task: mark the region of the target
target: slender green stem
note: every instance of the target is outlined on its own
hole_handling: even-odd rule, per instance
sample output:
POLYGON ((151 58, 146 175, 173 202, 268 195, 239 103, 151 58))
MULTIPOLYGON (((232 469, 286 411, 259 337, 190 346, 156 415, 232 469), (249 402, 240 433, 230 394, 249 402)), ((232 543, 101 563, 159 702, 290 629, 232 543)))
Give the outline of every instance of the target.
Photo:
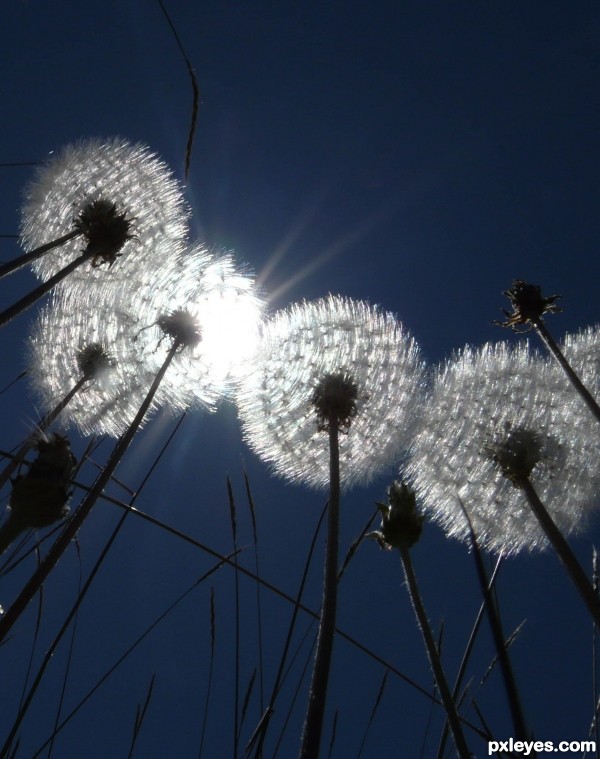
POLYGON ((569 363, 552 336, 547 329, 543 320, 540 318, 533 322, 536 331, 548 349, 562 368, 572 384, 598 422, 600 422, 600 407, 589 391, 583 384, 569 363))
POLYGON ((81 235, 80 231, 75 229, 65 235, 24 254, 0 266, 0 279, 16 271, 41 257, 46 253, 55 248, 61 246, 72 239, 81 235))
POLYGON ((33 305, 51 290, 61 281, 73 271, 88 260, 93 255, 90 253, 85 253, 74 259, 62 269, 45 282, 30 292, 11 306, 0 313, 0 327, 5 325, 14 318, 29 308, 33 305))
POLYGON ((339 420, 331 413, 329 420, 330 484, 328 511, 328 528, 323 599, 319 633, 316 652, 300 754, 301 759, 314 759, 318 758, 332 653, 336 619, 339 528, 340 484, 339 449, 339 420))
POLYGON ((518 483, 526 495, 530 505, 546 536, 553 547, 588 609, 596 625, 600 628, 600 600, 594 591, 592 584, 585 573, 567 542, 538 496, 529 478, 523 476, 518 483))
POLYGON ((146 397, 132 423, 116 445, 108 461, 80 506, 63 530, 17 598, 0 619, 0 641, 2 641, 30 602, 73 539, 107 484, 121 459, 134 437, 175 354, 180 347, 180 341, 175 341, 156 376, 146 397))
POLYGON ((457 753, 461 759, 470 759, 471 755, 466 742, 458 713, 447 682, 436 645, 420 594, 410 555, 410 550, 405 546, 400 546, 399 550, 411 601, 424 642, 430 664, 441 699, 447 714, 457 753))

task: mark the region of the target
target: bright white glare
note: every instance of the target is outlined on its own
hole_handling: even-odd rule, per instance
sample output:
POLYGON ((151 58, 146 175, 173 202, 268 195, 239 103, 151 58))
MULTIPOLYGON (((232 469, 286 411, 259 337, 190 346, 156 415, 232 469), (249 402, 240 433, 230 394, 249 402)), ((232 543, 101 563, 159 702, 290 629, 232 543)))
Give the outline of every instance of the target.
MULTIPOLYGON (((237 382, 251 364, 251 358, 256 349, 264 305, 257 293, 253 278, 237 269, 233 257, 229 254, 214 255, 201 246, 196 246, 183 257, 180 266, 172 272, 153 300, 154 305, 151 319, 154 324, 159 317, 180 310, 188 313, 197 324, 201 338, 196 346, 187 346, 177 354, 165 377, 162 393, 166 393, 165 401, 178 408, 199 404, 212 409, 220 399, 229 395, 237 382)), ((158 368, 170 346, 169 341, 156 325, 145 333, 146 346, 145 354, 158 368)))
POLYGON ((196 311, 202 334, 202 339, 196 350, 202 354, 204 359, 216 376, 230 376, 237 377, 244 371, 248 361, 256 350, 261 312, 257 299, 244 292, 227 291, 219 293, 211 293, 192 311, 196 311))

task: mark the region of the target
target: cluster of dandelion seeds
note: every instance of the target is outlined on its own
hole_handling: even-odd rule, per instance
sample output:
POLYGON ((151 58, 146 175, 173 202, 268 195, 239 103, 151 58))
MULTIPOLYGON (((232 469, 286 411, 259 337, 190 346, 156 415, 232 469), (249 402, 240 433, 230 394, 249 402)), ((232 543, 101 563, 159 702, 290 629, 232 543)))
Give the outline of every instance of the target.
POLYGON ((344 377, 356 387, 356 408, 345 435, 340 437, 340 461, 342 482, 346 486, 369 481, 386 466, 393 464, 407 443, 414 417, 417 397, 423 386, 423 363, 415 342, 392 314, 382 312, 366 303, 341 297, 331 296, 314 302, 297 304, 275 314, 263 327, 252 370, 242 381, 237 400, 244 435, 250 446, 282 476, 320 488, 327 487, 329 480, 329 453, 327 436, 322 433, 312 400, 317 387, 327 375, 344 377))
POLYGON ((175 410, 195 406, 213 410, 221 399, 231 394, 238 377, 255 348, 264 307, 252 275, 238 268, 231 253, 209 251, 203 244, 195 244, 162 279, 161 289, 153 288, 145 292, 143 305, 136 310, 131 328, 135 336, 135 352, 155 372, 160 367, 171 345, 168 334, 174 315, 178 315, 180 324, 185 320, 189 321, 188 329, 196 329, 197 339, 176 355, 158 393, 158 399, 175 410))
POLYGON ((59 287, 50 305, 41 312, 29 343, 29 371, 32 383, 47 410, 69 391, 82 375, 81 352, 100 345, 112 359, 69 404, 62 417, 63 425, 71 421, 85 434, 120 435, 134 417, 171 346, 186 322, 188 331, 194 330, 194 340, 184 340, 158 390, 149 415, 160 405, 175 411, 197 405, 213 411, 221 399, 231 392, 238 371, 255 345, 263 303, 256 293, 253 278, 237 269, 231 254, 217 255, 197 244, 185 255, 164 264, 160 278, 161 288, 150 285, 140 271, 135 277, 103 284, 70 283, 66 288, 59 287))
POLYGON ((487 548, 506 553, 545 548, 546 539, 515 480, 527 475, 561 531, 568 534, 581 529, 600 486, 596 463, 600 454, 599 437, 594 422, 557 367, 530 351, 526 342, 514 349, 505 343, 485 345, 478 350, 467 347, 437 371, 427 403, 424 407, 412 447, 408 473, 425 508, 451 536, 467 541, 470 532, 460 504, 467 510, 477 537, 487 548))
POLYGON ((105 434, 115 437, 123 433, 135 415, 153 379, 152 369, 135 354, 131 331, 116 318, 109 318, 110 300, 102 307, 93 299, 94 291, 68 290, 59 289, 49 304, 42 309, 34 324, 28 343, 28 372, 30 383, 43 410, 49 411, 67 394, 87 372, 89 378, 82 388, 71 400, 58 421, 63 427, 74 426, 84 435, 105 434))
MULTIPOLYGON (((126 279, 140 267, 159 268, 165 254, 164 243, 180 251, 186 240, 188 211, 179 186, 166 165, 141 144, 133 145, 121 138, 89 139, 67 146, 40 168, 35 179, 28 187, 22 212, 21 241, 25 250, 30 251, 63 236, 76 229, 83 232, 93 226, 89 219, 99 217, 94 211, 112 210, 114 216, 127 224, 124 243, 115 257, 108 260, 110 267, 114 263, 115 275, 126 279)), ((80 235, 33 262, 34 272, 45 281, 82 253, 86 246, 80 235)), ((105 266, 93 264, 70 274, 70 280, 82 279, 87 281, 105 278, 105 266)))

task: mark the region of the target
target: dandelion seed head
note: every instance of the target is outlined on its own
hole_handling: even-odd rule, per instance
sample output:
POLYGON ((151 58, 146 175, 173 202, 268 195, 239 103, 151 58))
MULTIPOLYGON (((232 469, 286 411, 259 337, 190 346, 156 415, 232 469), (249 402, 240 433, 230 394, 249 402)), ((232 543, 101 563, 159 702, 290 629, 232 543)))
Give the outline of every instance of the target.
POLYGON ((459 502, 466 508, 478 539, 489 549, 506 553, 546 548, 546 540, 521 490, 515 486, 520 478, 527 475, 562 532, 571 533, 581 529, 597 495, 600 485, 595 463, 598 459, 600 438, 592 417, 582 408, 578 397, 567 384, 557 367, 529 351, 527 342, 513 349, 507 343, 487 344, 478 350, 467 347, 437 371, 427 403, 423 405, 407 471, 425 508, 450 536, 469 541, 469 530, 459 502))
POLYGON ((245 437, 251 447, 281 476, 319 488, 326 487, 329 481, 329 446, 314 406, 315 391, 331 382, 331 376, 352 390, 353 401, 347 415, 351 417, 348 433, 340 438, 340 464, 342 481, 346 487, 368 481, 396 460, 407 441, 414 415, 417 398, 423 386, 424 368, 417 345, 395 317, 363 302, 330 295, 316 302, 296 304, 274 315, 263 328, 252 369, 243 379, 237 397, 239 413, 245 437))
POLYGON ((144 295, 144 301, 136 306, 130 328, 136 335, 136 350, 141 359, 157 371, 171 345, 165 336, 175 339, 184 334, 186 344, 177 352, 159 390, 158 397, 175 410, 197 405, 213 411, 220 400, 230 395, 241 374, 246 370, 249 357, 254 353, 265 303, 259 296, 252 276, 237 267, 231 253, 214 253, 199 243, 188 251, 162 281, 160 289, 152 288, 144 295))
MULTIPOLYGON (((180 188, 169 169, 143 144, 132 144, 121 138, 106 139, 89 139, 67 146, 38 170, 37 176, 27 189, 21 224, 21 237, 24 250, 29 251, 65 235, 77 227, 84 231, 90 226, 86 222, 90 207, 113 206, 116 217, 128 222, 119 251, 112 261, 111 277, 126 279, 136 274, 138 269, 144 268, 156 274, 163 268, 166 259, 178 255, 186 241, 188 212, 180 188)), ((83 252, 86 247, 86 239, 78 237, 49 252, 33 263, 34 272, 45 281, 83 252)), ((70 280, 106 280, 106 267, 97 266, 97 260, 94 267, 85 264, 70 275, 70 280)))
MULTIPOLYGON (((122 329, 117 319, 112 319, 95 303, 93 291, 57 288, 49 304, 40 311, 28 342, 27 359, 30 383, 44 413, 52 410, 84 376, 89 379, 75 395, 57 420, 63 428, 75 426, 83 435, 106 434, 115 437, 123 433, 135 416, 153 380, 152 370, 141 361, 134 351, 130 332, 122 329)), ((146 418, 156 409, 154 404, 146 418)))

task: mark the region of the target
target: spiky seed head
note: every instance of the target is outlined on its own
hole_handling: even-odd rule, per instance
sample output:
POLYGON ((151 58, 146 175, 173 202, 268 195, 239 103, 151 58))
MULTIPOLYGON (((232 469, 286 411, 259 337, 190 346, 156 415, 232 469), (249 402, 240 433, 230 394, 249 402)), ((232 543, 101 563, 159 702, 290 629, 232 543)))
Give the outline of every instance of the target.
POLYGON ((133 220, 128 218, 126 211, 118 212, 116 204, 104 199, 97 199, 86 204, 74 222, 74 227, 88 240, 84 253, 91 258, 91 264, 94 268, 105 262, 110 266, 123 254, 119 253, 127 241, 135 237, 132 231, 133 220), (100 259, 100 263, 96 262, 100 259))
POLYGON ((540 286, 529 284, 522 280, 514 280, 511 288, 502 293, 509 298, 513 311, 502 310, 507 319, 505 322, 494 321, 499 326, 510 327, 516 330, 519 326, 532 326, 540 321, 544 313, 557 313, 563 310, 554 302, 562 296, 558 295, 542 297, 540 286))
MULTIPOLYGON (((188 211, 179 185, 166 165, 143 144, 132 144, 121 138, 90 139, 66 146, 38 169, 34 181, 27 187, 25 204, 22 210, 21 238, 24 249, 30 251, 78 229, 88 236, 88 252, 92 254, 94 267, 80 267, 70 274, 68 282, 106 283, 106 271, 98 271, 98 263, 105 260, 109 265, 122 253, 118 266, 111 273, 110 281, 125 281, 131 290, 146 277, 154 283, 163 280, 165 265, 177 259, 186 245, 188 211), (131 225, 134 221, 134 236, 131 225)), ((35 273, 44 281, 81 256, 81 238, 77 237, 47 253, 32 264, 35 273)))
POLYGON ((347 433, 340 442, 340 472, 343 487, 368 482, 384 468, 396 462, 407 445, 424 382, 424 365, 415 342, 394 316, 364 302, 332 296, 316 301, 297 304, 276 314, 264 325, 254 361, 241 383, 237 397, 238 409, 245 437, 251 447, 282 476, 318 488, 327 488, 329 481, 329 444, 319 428, 327 424, 328 402, 333 399, 339 405, 335 411, 347 433))
POLYGON ((388 550, 395 548, 410 548, 418 541, 421 535, 424 518, 417 510, 415 492, 403 482, 394 481, 388 490, 388 504, 377 502, 381 515, 382 521, 380 531, 370 533, 366 536, 376 539, 380 546, 388 550))
POLYGON ((102 344, 95 342, 86 345, 77 351, 76 356, 77 365, 82 375, 89 379, 98 379, 102 378, 112 369, 116 366, 116 360, 102 344))
POLYGON ((329 431, 332 420, 336 425, 338 430, 346 434, 348 433, 351 423, 357 412, 358 388, 350 375, 346 372, 341 371, 336 373, 328 373, 319 379, 312 395, 311 402, 316 409, 318 431, 329 431))
POLYGON ((534 468, 542 460, 543 450, 540 435, 533 431, 519 426, 512 428, 507 424, 507 433, 505 438, 498 441, 489 443, 484 446, 484 450, 492 459, 503 473, 515 487, 521 487, 524 480, 529 478, 534 468))
POLYGON ((180 344, 182 349, 188 347, 193 347, 199 344, 202 338, 201 328, 196 318, 186 310, 179 309, 170 313, 159 316, 157 323, 164 334, 180 344))
POLYGON ((466 348, 439 368, 434 375, 430 397, 421 405, 419 423, 415 432, 407 473, 425 510, 450 535, 469 543, 469 528, 461 506, 461 501, 468 513, 478 540, 488 549, 506 554, 546 548, 547 542, 522 490, 512 485, 526 474, 560 529, 566 534, 580 531, 585 525, 586 518, 596 507, 600 483, 600 472, 596 463, 600 458, 600 440, 596 423, 557 366, 529 350, 527 342, 515 346, 506 343, 488 344, 478 349, 466 348))

